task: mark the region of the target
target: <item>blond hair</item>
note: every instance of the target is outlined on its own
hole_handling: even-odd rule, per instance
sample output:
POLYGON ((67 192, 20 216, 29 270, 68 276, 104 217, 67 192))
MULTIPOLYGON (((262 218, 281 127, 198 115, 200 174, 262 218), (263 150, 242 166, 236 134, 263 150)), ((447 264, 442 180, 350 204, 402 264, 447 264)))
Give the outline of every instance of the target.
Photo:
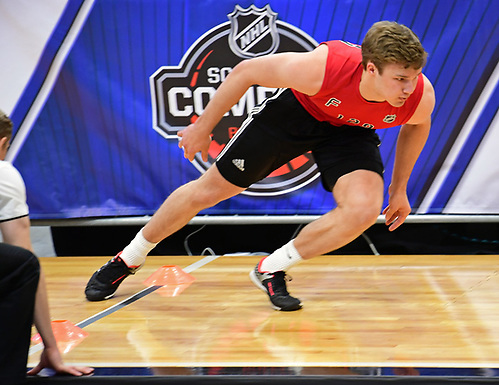
POLYGON ((362 50, 362 64, 366 69, 368 62, 372 62, 376 66, 381 74, 386 64, 401 64, 406 68, 421 69, 426 63, 427 55, 419 39, 412 30, 404 25, 388 21, 381 21, 374 24, 368 31, 361 46, 362 50))

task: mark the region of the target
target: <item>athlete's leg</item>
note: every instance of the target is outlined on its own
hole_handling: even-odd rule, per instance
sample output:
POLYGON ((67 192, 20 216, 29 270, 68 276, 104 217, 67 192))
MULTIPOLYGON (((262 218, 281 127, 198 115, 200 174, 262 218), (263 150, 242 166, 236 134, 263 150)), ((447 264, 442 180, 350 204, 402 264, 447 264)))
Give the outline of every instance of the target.
POLYGON ((297 237, 286 244, 261 261, 249 275, 254 284, 267 293, 274 309, 292 311, 302 308, 300 300, 289 295, 286 288, 285 279, 285 272, 303 259, 309 259, 326 253, 348 244, 374 223, 380 213, 383 197, 383 181, 381 176, 376 172, 365 170, 356 170, 339 178, 333 190, 333 194, 337 203, 337 207, 313 222, 304 227, 297 237))
POLYGON ((302 258, 307 259, 333 251, 351 242, 359 236, 374 223, 380 214, 383 201, 383 181, 380 175, 372 171, 358 170, 339 178, 333 190, 333 194, 337 204, 336 208, 303 228, 294 241, 294 245, 302 258))
POLYGON ((178 188, 167 198, 146 225, 140 230, 132 241, 115 257, 93 274, 86 287, 85 292, 87 299, 94 301, 98 301, 111 298, 123 280, 128 276, 133 273, 144 263, 148 253, 162 240, 186 225, 199 211, 210 207, 245 190, 229 182, 220 174, 216 165, 212 165, 201 177, 178 188))
POLYGON ((183 227, 200 211, 213 206, 220 202, 238 194, 246 189, 234 185, 226 180, 220 173, 214 164, 198 179, 181 186, 168 197, 145 226, 142 231, 144 236, 148 241, 157 243, 183 227))
POLYGON ((147 255, 158 243, 183 227, 200 211, 213 206, 221 201, 229 198, 245 190, 229 182, 220 174, 216 165, 212 165, 201 177, 178 188, 167 198, 144 227, 123 251, 120 256, 128 267, 135 268, 144 263, 147 255))
POLYGON ((380 213, 383 199, 383 181, 380 175, 374 172, 366 170, 356 170, 339 178, 333 190, 333 194, 337 203, 337 207, 304 227, 295 239, 273 253, 262 261, 260 267, 261 271, 272 272, 286 270, 303 259, 309 259, 324 254, 342 247, 355 239, 374 223, 380 213))

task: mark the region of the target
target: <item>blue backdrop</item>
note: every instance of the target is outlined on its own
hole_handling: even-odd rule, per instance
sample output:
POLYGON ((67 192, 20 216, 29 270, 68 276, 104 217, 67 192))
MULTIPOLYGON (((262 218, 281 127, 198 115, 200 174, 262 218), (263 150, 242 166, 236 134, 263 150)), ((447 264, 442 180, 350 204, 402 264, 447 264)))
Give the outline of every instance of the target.
MULTIPOLYGON (((460 212, 459 207, 451 208, 449 202, 471 162, 483 156, 499 159, 495 153, 481 151, 482 138, 498 131, 494 118, 498 109, 497 80, 495 71, 498 60, 498 26, 499 2, 495 0, 389 0, 280 0, 258 1, 208 0, 72 0, 67 2, 47 40, 37 64, 11 112, 17 130, 11 157, 25 178, 31 215, 33 219, 141 215, 152 214, 175 188, 199 176, 203 166, 186 161, 176 142, 158 129, 154 109, 163 107, 155 98, 152 77, 161 68, 180 68, 198 47, 203 36, 230 29, 229 15, 236 6, 262 8, 268 4, 275 14, 282 43, 297 37, 312 42, 340 39, 359 44, 370 25, 379 20, 395 20, 412 28, 420 38, 430 57, 424 72, 434 85, 437 98, 430 138, 414 170, 408 190, 415 211, 429 213, 460 212)), ((203 214, 322 214, 335 206, 331 195, 323 190, 318 179, 311 178, 306 183, 284 193, 239 195, 208 210, 203 214)), ((381 150, 386 166, 385 181, 389 184, 398 129, 377 130, 382 140, 381 150)), ((499 214, 499 198, 492 198, 474 211, 499 214)), ((11 44, 21 44, 26 37, 22 31, 13 31, 11 44)), ((499 162, 489 162, 493 175, 499 175, 499 162)), ((476 183, 460 186, 473 196, 476 183)), ((484 179, 490 178, 490 168, 484 179)))

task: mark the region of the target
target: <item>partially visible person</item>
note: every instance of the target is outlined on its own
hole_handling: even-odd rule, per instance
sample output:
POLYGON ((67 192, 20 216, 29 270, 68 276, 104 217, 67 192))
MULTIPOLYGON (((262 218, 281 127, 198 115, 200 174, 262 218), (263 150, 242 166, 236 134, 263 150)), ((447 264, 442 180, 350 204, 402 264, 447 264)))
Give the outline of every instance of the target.
POLYGON ((44 347, 39 364, 27 373, 29 375, 35 375, 45 368, 53 369, 57 373, 77 376, 93 374, 93 368, 67 365, 64 364, 52 330, 45 280, 38 260, 33 251, 30 234, 29 210, 26 201, 26 191, 24 182, 19 172, 5 159, 12 134, 13 123, 6 114, 0 111, 0 231, 4 240, 0 245, 0 315, 0 329, 2 333, 0 340, 0 384, 22 384, 26 379, 26 369, 33 321, 42 339, 44 347))

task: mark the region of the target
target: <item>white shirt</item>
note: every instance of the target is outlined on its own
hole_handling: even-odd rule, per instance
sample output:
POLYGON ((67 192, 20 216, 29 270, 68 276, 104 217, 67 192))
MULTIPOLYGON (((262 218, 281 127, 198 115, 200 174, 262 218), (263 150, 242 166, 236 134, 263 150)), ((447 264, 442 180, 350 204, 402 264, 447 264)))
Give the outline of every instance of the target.
POLYGON ((0 222, 18 218, 29 215, 29 209, 26 200, 26 189, 24 181, 22 177, 15 167, 10 162, 4 161, 0 161, 0 222))

